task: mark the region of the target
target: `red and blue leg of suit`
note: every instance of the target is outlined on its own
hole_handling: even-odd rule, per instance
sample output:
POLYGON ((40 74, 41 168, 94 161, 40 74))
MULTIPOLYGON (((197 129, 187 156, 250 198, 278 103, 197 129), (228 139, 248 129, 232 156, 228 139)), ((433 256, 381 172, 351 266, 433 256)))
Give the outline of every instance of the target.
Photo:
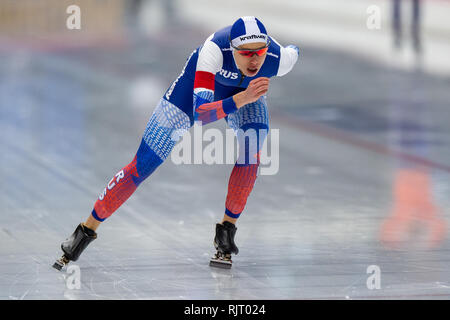
MULTIPOLYGON (((169 100, 167 93, 156 108, 149 120, 138 150, 132 161, 116 174, 111 179, 95 203, 92 215, 97 221, 103 221, 113 214, 135 191, 139 185, 157 169, 167 158, 179 138, 193 125, 192 98, 193 81, 182 76, 172 88, 169 100), (177 105, 188 106, 184 108, 177 107, 177 105)), ((233 218, 238 218, 242 212, 255 183, 260 162, 259 155, 268 131, 268 113, 264 96, 257 101, 244 106, 235 112, 231 113, 225 118, 230 127, 234 129, 239 141, 239 156, 231 173, 228 186, 228 192, 225 204, 225 214, 233 218)), ((232 96, 232 91, 228 90, 221 93, 228 96, 232 96)), ((217 85, 216 92, 220 92, 220 85, 217 85)), ((216 94, 216 100, 220 98, 220 94, 216 94)))
POLYGON ((229 125, 235 132, 237 136, 239 145, 239 155, 230 175, 225 206, 225 214, 234 219, 238 219, 245 207, 246 203, 255 183, 260 163, 260 155, 269 127, 267 106, 265 97, 261 97, 258 101, 244 106, 234 113, 229 115, 227 120, 229 125))
POLYGON ((113 177, 95 203, 92 215, 97 221, 103 221, 118 209, 135 191, 139 185, 157 169, 169 155, 175 144, 186 130, 190 128, 190 119, 184 112, 165 99, 161 99, 159 104, 154 111, 148 123, 139 148, 133 160, 113 177))

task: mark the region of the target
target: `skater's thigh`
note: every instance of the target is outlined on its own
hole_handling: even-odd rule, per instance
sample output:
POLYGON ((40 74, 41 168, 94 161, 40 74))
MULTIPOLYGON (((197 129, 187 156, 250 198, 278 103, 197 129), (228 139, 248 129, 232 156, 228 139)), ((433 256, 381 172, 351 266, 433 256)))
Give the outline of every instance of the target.
POLYGON ((182 110, 170 102, 163 98, 162 98, 150 117, 143 136, 143 141, 164 161, 168 156, 173 147, 180 138, 189 130, 191 123, 189 116, 182 110))
POLYGON ((192 110, 193 100, 193 80, 186 76, 182 73, 172 84, 161 99, 151 115, 142 138, 141 144, 136 155, 136 167, 139 173, 144 179, 152 173, 169 155, 176 143, 193 124, 193 114, 192 110))
POLYGON ((138 184, 148 177, 160 165, 166 160, 175 145, 182 135, 190 129, 190 121, 188 116, 180 109, 168 101, 162 98, 152 114, 148 122, 142 138, 141 143, 136 154, 135 163, 136 169, 139 176, 138 184))
POLYGON ((244 164, 255 163, 259 157, 258 157, 268 133, 269 127, 269 116, 265 97, 263 96, 255 102, 246 105, 242 107, 234 113, 228 115, 227 123, 234 131, 238 139, 239 149, 239 154, 238 163, 244 164))
POLYGON ((269 117, 266 99, 266 97, 262 96, 256 101, 252 103, 245 105, 239 109, 235 112, 228 115, 227 118, 227 122, 230 128, 234 130, 237 135, 239 129, 244 130, 244 131, 250 128, 269 128, 269 117))

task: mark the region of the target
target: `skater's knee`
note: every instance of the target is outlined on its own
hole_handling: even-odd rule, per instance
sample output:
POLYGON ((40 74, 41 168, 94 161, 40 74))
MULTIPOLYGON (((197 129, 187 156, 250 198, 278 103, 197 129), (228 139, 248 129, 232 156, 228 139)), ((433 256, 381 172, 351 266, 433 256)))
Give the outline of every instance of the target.
POLYGON ((240 165, 249 165, 254 164, 258 166, 260 163, 260 156, 262 147, 267 136, 268 130, 268 125, 264 123, 250 123, 242 126, 239 130, 238 135, 239 151, 239 155, 237 163, 240 165))
POLYGON ((158 166, 163 163, 163 159, 144 141, 146 140, 142 139, 140 146, 135 157, 136 161, 135 165, 136 167, 137 176, 135 180, 136 185, 140 184, 144 180, 153 173, 158 166))

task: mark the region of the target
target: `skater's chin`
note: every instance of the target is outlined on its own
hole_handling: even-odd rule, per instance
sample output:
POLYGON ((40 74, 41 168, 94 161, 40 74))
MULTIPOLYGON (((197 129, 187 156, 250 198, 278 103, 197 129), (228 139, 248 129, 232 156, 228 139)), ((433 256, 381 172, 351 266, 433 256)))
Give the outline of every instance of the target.
POLYGON ((253 77, 253 76, 257 75, 258 71, 259 73, 259 68, 255 68, 249 67, 247 69, 246 67, 244 74, 249 77, 253 77))

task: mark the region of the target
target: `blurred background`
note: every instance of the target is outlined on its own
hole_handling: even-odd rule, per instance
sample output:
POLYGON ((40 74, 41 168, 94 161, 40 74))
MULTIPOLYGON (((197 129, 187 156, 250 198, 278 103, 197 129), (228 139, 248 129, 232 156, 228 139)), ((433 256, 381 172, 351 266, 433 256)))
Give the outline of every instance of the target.
MULTIPOLYGON (((249 0, 245 1, 177 0, 0 0, 0 275, 0 299, 40 298, 186 298, 191 299, 254 298, 449 298, 449 247, 447 231, 450 202, 450 1, 444 0, 249 0), (239 223, 240 265, 229 274, 209 270, 206 264, 212 252, 213 225, 222 215, 231 165, 176 166, 168 160, 102 228, 102 239, 94 244, 79 263, 88 265, 83 274, 82 291, 68 290, 48 267, 59 254, 59 245, 90 212, 97 197, 114 173, 132 160, 151 113, 165 91, 178 76, 189 54, 212 33, 245 15, 253 15, 263 21, 270 35, 284 45, 295 44, 301 49, 298 63, 288 75, 272 81, 268 96, 271 128, 280 130, 280 170, 276 176, 260 176, 239 223), (383 274, 382 291, 369 291, 366 286, 366 266, 379 265, 383 274)), ((225 130, 225 122, 212 125, 225 130)))

